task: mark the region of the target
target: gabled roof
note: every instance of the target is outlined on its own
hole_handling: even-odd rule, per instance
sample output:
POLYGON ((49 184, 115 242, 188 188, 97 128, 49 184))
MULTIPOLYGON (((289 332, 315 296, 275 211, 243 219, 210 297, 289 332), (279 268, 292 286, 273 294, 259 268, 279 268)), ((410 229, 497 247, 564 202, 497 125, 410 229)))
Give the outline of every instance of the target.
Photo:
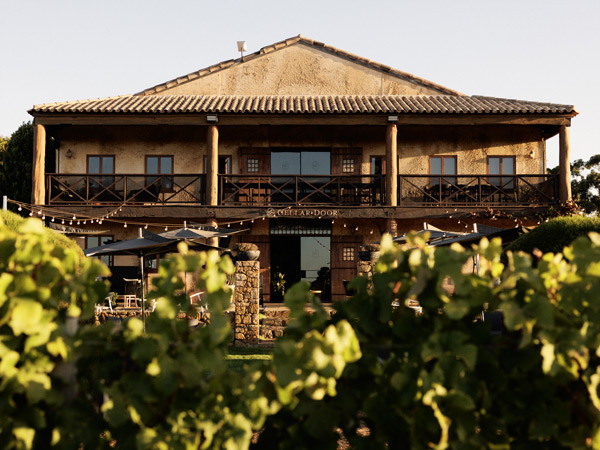
POLYGON ((155 86, 144 90, 135 95, 152 95, 178 85, 184 84, 197 79, 231 67, 239 64, 243 64, 270 53, 275 52, 284 48, 299 44, 308 46, 334 55, 362 65, 370 68, 431 89, 437 90, 440 94, 453 95, 465 95, 454 90, 413 75, 345 51, 305 37, 300 35, 284 40, 262 48, 258 51, 244 56, 241 58, 224 61, 155 86))
POLYGON ((235 114, 435 114, 566 114, 573 116, 577 114, 572 105, 565 105, 479 96, 421 95, 403 96, 386 95, 374 96, 228 96, 175 95, 126 95, 99 99, 44 104, 34 106, 29 114, 44 113, 127 114, 185 114, 212 113, 235 114))

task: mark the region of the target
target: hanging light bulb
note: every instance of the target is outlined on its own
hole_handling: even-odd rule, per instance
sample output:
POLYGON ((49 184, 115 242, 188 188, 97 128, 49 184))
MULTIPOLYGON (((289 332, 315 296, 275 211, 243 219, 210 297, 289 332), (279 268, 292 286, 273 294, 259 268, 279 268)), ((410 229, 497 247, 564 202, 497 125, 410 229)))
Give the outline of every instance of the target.
POLYGON ((69 225, 72 225, 73 223, 72 219, 69 223, 69 225))
POLYGON ((244 222, 240 221, 240 225, 243 225, 243 223, 244 222))
POLYGON ((63 218, 62 220, 62 224, 65 224, 65 222, 63 218))
POLYGON ((265 217, 262 217, 263 222, 265 219, 265 217))
POLYGON ((370 230, 370 234, 373 234, 374 231, 372 230, 370 230))
POLYGON ((77 224, 78 225, 80 225, 80 221, 78 219, 77 224))
POLYGON ((52 216, 51 222, 55 222, 55 218, 53 217, 52 216))
POLYGON ((45 220, 46 218, 45 213, 42 217, 42 220, 45 220))
POLYGON ((75 220, 76 220, 76 216, 74 215, 72 219, 75 220))
POLYGON ((343 227, 345 228, 348 226, 344 223, 343 227))
POLYGON ((83 225, 86 225, 86 220, 84 220, 83 223, 83 225))
POLYGON ((29 214, 30 217, 33 216, 33 212, 31 211, 29 214))
POLYGON ((98 223, 101 224, 102 224, 103 220, 101 218, 98 223))
POLYGON ((125 221, 124 226, 124 228, 127 228, 127 224, 125 221))
POLYGON ((231 225, 229 224, 227 224, 227 226, 229 229, 231 225))
POLYGON ((38 215, 42 215, 42 210, 38 210, 38 215))
POLYGON ((165 231, 168 231, 168 227, 166 225, 165 227, 165 231))
POLYGON ((334 224, 335 222, 335 220, 331 220, 333 221, 330 223, 334 224))
POLYGON ((148 229, 148 225, 147 223, 144 227, 144 229, 148 229))
POLYGON ((22 206, 20 205, 19 204, 18 211, 22 211, 22 206))
POLYGON ((251 223, 254 223, 254 219, 253 220, 252 218, 251 223))

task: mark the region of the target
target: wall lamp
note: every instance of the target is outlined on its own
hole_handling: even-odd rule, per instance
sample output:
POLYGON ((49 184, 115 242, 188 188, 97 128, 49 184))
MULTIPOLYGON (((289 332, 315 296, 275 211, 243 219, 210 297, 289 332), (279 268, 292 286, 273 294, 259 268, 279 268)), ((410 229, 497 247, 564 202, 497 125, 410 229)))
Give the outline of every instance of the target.
POLYGON ((387 122, 391 123, 399 121, 398 120, 398 116, 396 115, 391 115, 387 117, 387 122))
POLYGON ((216 123, 218 122, 218 118, 217 115, 207 115, 206 117, 206 121, 209 123, 216 123))
POLYGON ((66 153, 65 154, 66 158, 70 159, 71 157, 72 159, 73 154, 71 150, 72 149, 67 149, 66 153))

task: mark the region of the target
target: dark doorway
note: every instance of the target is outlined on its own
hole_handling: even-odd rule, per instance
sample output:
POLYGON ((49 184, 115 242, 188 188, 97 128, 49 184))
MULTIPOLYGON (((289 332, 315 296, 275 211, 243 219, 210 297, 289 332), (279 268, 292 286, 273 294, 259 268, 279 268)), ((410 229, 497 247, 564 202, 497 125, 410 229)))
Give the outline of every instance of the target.
MULTIPOLYGON (((300 260, 301 262, 300 253, 301 248, 300 243, 300 236, 293 236, 286 235, 282 236, 271 236, 271 276, 274 280, 278 273, 283 274, 285 282, 285 288, 288 289, 294 284, 302 279, 300 260)), ((271 301, 278 302, 283 301, 282 294, 271 288, 271 301)))

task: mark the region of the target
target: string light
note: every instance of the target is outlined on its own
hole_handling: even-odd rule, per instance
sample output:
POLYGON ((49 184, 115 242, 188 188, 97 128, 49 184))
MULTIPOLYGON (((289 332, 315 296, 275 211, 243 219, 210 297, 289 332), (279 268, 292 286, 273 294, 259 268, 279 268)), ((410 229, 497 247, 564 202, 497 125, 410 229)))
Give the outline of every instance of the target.
POLYGON ((42 217, 42 220, 45 220, 46 218, 45 213, 42 217))
POLYGON ((165 227, 165 231, 168 231, 168 227, 166 225, 165 227))
POLYGON ((51 222, 55 222, 55 218, 53 217, 52 216, 51 222))
POLYGON ((22 211, 22 206, 20 205, 19 204, 18 211, 22 211))
POLYGON ((64 226, 65 222, 64 219, 62 219, 62 223, 64 226))
POLYGON ((29 214, 30 217, 33 216, 33 212, 32 210, 29 214))
POLYGON ((124 228, 127 228, 127 224, 125 221, 124 226, 124 228))
POLYGON ((148 224, 145 224, 144 229, 148 229, 148 224))
POLYGON ((42 215, 42 210, 38 210, 38 215, 42 215))
POLYGON ((72 219, 75 220, 76 220, 76 216, 74 215, 72 219))
POLYGON ((372 230, 370 230, 370 234, 373 234, 374 231, 372 230))
POLYGON ((69 225, 72 225, 73 223, 72 219, 69 223, 69 225))

